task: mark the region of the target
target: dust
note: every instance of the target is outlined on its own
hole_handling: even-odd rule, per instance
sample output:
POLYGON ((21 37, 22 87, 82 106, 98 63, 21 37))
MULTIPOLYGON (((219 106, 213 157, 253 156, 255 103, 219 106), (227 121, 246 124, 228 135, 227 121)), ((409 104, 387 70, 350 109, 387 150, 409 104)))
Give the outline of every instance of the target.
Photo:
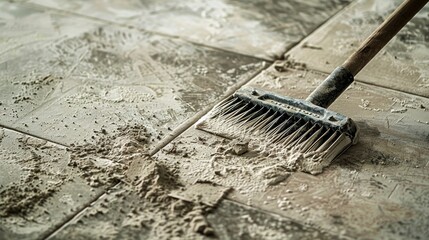
POLYGON ((247 140, 235 139, 230 141, 224 140, 211 143, 201 143, 217 150, 210 155, 208 161, 201 161, 189 163, 185 168, 187 173, 185 173, 190 179, 203 179, 224 186, 228 186, 242 194, 246 194, 252 192, 264 192, 268 188, 274 187, 278 185, 283 185, 292 173, 299 171, 315 174, 321 173, 326 166, 330 164, 330 161, 326 161, 322 158, 323 153, 304 154, 268 145, 263 145, 259 142, 255 140, 247 140))
POLYGON ((175 170, 157 161, 148 156, 143 157, 143 158, 133 162, 131 167, 127 172, 127 178, 133 181, 131 187, 138 195, 139 205, 142 210, 136 209, 131 211, 135 213, 126 220, 127 223, 139 221, 141 226, 141 219, 148 216, 145 212, 149 210, 156 214, 150 214, 150 219, 145 220, 147 226, 149 222, 153 230, 150 235, 158 239, 170 239, 174 237, 192 236, 196 233, 213 236, 214 232, 205 219, 205 215, 209 212, 211 208, 201 203, 201 201, 185 201, 171 196, 171 191, 179 189, 186 189, 178 180, 179 178, 175 170), (155 216, 165 216, 161 218, 155 216))
MULTIPOLYGON (((120 225, 111 229, 110 233, 102 234, 101 237, 108 238, 116 237, 129 227, 143 230, 149 238, 168 239, 179 237, 193 238, 200 234, 211 236, 215 234, 205 216, 213 209, 214 205, 210 206, 204 202, 205 197, 188 198, 184 200, 182 192, 193 193, 198 191, 190 186, 184 186, 179 180, 177 171, 174 167, 155 160, 149 156, 147 145, 152 136, 143 126, 128 126, 118 129, 116 134, 99 133, 94 143, 71 147, 67 150, 71 153, 69 165, 79 169, 83 178, 87 180, 88 185, 93 187, 110 186, 122 182, 121 188, 125 191, 115 196, 117 206, 126 206, 129 201, 128 196, 134 196, 132 207, 118 210, 125 216, 120 225), (170 194, 175 190, 177 194, 170 194)), ((97 206, 93 206, 85 215, 96 219, 90 222, 103 222, 103 216, 109 215, 114 219, 121 218, 112 207, 115 206, 101 203, 97 206)), ((80 225, 76 230, 78 235, 82 235, 86 228, 80 225)), ((168 151, 183 154, 180 150, 173 147, 168 151)))
MULTIPOLYGON (((313 174, 318 174, 322 172, 324 167, 328 166, 330 162, 325 162, 323 157, 322 157, 325 152, 316 152, 302 153, 293 149, 281 147, 260 142, 256 140, 252 140, 251 144, 253 149, 261 156, 257 161, 263 164, 255 166, 255 169, 260 169, 257 174, 266 179, 276 179, 280 176, 282 179, 290 175, 291 172, 301 171, 313 174)), ((271 180, 268 185, 276 185, 271 180)), ((280 182, 279 180, 274 182, 280 182)))
POLYGON ((21 87, 20 91, 16 95, 12 97, 14 103, 16 104, 22 102, 29 102, 33 101, 36 97, 45 97, 43 96, 37 96, 41 92, 46 91, 50 91, 53 85, 57 84, 64 77, 59 77, 48 74, 49 75, 41 76, 39 75, 33 76, 37 73, 29 73, 28 75, 24 75, 19 81, 17 77, 10 80, 15 85, 20 85, 21 87))
POLYGON ((34 207, 38 205, 42 205, 50 197, 51 197, 56 190, 58 186, 54 185, 50 185, 44 189, 39 188, 33 179, 35 175, 31 175, 33 176, 28 178, 24 182, 27 186, 23 187, 19 185, 12 185, 7 187, 0 192, 1 197, 0 200, 0 217, 7 217, 13 215, 24 215, 30 212, 34 207))
POLYGON ((91 187, 96 187, 115 184, 121 182, 125 177, 125 172, 128 168, 128 164, 134 159, 143 156, 147 154, 147 144, 151 136, 144 126, 127 126, 125 127, 119 127, 116 134, 110 135, 103 129, 96 133, 96 137, 94 137, 95 143, 88 143, 81 145, 72 145, 68 150, 70 154, 68 165, 76 168, 80 170, 80 176, 84 178, 91 187))
POLYGON ((242 155, 247 152, 248 152, 249 144, 250 141, 248 140, 234 139, 230 142, 229 146, 231 146, 224 152, 227 153, 231 153, 238 156, 242 155))
POLYGON ((405 108, 402 108, 398 109, 391 109, 391 111, 389 112, 394 113, 404 113, 408 110, 405 108))
MULTIPOLYGON (((214 230, 206 220, 206 215, 211 212, 231 189, 220 186, 208 181, 197 181, 193 184, 184 187, 178 180, 177 173, 171 171, 177 171, 177 169, 172 169, 147 157, 140 162, 141 167, 139 171, 132 170, 128 171, 128 178, 135 178, 133 186, 139 193, 140 198, 146 200, 141 204, 152 203, 156 204, 155 211, 170 211, 167 220, 156 221, 154 228, 159 230, 155 237, 162 239, 169 239, 173 236, 165 233, 172 233, 174 237, 195 237, 195 233, 202 234, 206 236, 215 236, 214 230)), ((134 166, 132 169, 139 169, 134 166)))
MULTIPOLYGON (((210 164, 217 175, 223 175, 229 171, 239 171, 243 170, 261 178, 267 180, 267 185, 274 185, 285 180, 288 175, 284 172, 293 172, 300 171, 315 174, 321 173, 325 167, 329 165, 333 159, 352 144, 352 139, 343 133, 335 132, 330 132, 321 133, 326 130, 322 127, 315 133, 302 134, 297 129, 287 133, 287 137, 281 135, 286 133, 277 133, 278 130, 267 130, 271 120, 263 116, 255 118, 248 122, 245 121, 235 124, 244 113, 235 116, 226 114, 217 114, 224 106, 228 107, 229 102, 233 102, 235 98, 231 98, 227 103, 214 109, 202 118, 195 124, 196 128, 233 140, 227 145, 216 147, 216 152, 211 157, 210 164), (235 156, 245 155, 249 152, 252 152, 246 156, 251 156, 252 164, 245 166, 239 167, 235 165, 227 166, 218 166, 220 162, 235 162, 232 160, 222 160, 235 156)), ((225 111, 232 111, 228 109, 225 111)))
POLYGON ((20 164, 22 171, 20 181, 12 182, 4 186, 0 185, 0 217, 7 217, 15 215, 24 216, 32 211, 37 206, 41 206, 68 180, 67 175, 57 172, 53 172, 49 167, 45 167, 46 164, 53 159, 55 164, 55 159, 49 151, 51 147, 46 141, 40 140, 30 137, 25 137, 18 140, 20 148, 28 152, 27 156, 22 156, 21 158, 15 157, 7 159, 3 159, 7 161, 15 161, 20 164))
POLYGON ((383 111, 382 109, 378 108, 372 108, 371 105, 372 105, 371 101, 370 101, 366 99, 361 99, 361 104, 358 105, 358 107, 359 107, 366 110, 378 112, 383 111))
POLYGON ((285 72, 289 70, 287 69, 306 70, 307 70, 307 67, 305 63, 300 62, 293 60, 295 59, 290 58, 290 55, 285 55, 284 59, 281 61, 277 61, 274 65, 274 69, 279 72, 285 72))
POLYGON ((288 55, 286 55, 283 60, 279 60, 272 64, 271 69, 262 71, 262 74, 254 80, 254 84, 255 83, 265 88, 265 87, 273 89, 281 89, 286 87, 291 89, 295 89, 296 87, 295 85, 291 86, 290 84, 289 77, 282 74, 286 72, 298 71, 300 73, 295 77, 301 78, 306 75, 308 70, 306 64, 301 62, 296 61, 288 55))
POLYGON ((4 135, 4 130, 2 129, 0 129, 0 143, 1 143, 3 139, 5 134, 4 135))
POLYGON ((416 109, 424 111, 427 111, 427 109, 423 102, 414 98, 407 99, 391 98, 390 99, 392 102, 391 108, 395 108, 390 111, 397 113, 395 112, 403 113, 407 111, 409 109, 416 109))
MULTIPOLYGON (((20 216, 24 217, 48 201, 61 189, 65 182, 71 181, 70 177, 77 174, 82 177, 91 188, 100 188, 105 189, 120 188, 121 192, 114 195, 115 204, 111 204, 107 201, 96 202, 84 212, 83 217, 77 224, 70 236, 89 236, 109 239, 116 238, 131 228, 135 230, 146 232, 147 237, 159 239, 186 238, 195 238, 202 235, 209 236, 215 236, 214 230, 206 220, 206 217, 226 195, 229 190, 219 186, 211 186, 208 193, 202 191, 209 183, 198 183, 188 186, 181 184, 176 167, 151 158, 148 153, 148 142, 154 137, 144 126, 137 125, 121 127, 110 133, 102 129, 96 133, 91 142, 80 145, 72 145, 62 151, 70 158, 65 168, 74 170, 74 174, 62 172, 50 172, 49 167, 44 167, 52 157, 46 158, 43 154, 39 154, 36 150, 49 148, 47 141, 30 138, 23 138, 19 140, 21 147, 31 152, 30 157, 18 160, 25 164, 25 169, 28 173, 21 182, 0 187, 0 217, 20 216), (116 219, 121 219, 121 223, 116 223, 116 219), (106 216, 112 217, 106 221, 106 216)), ((73 200, 68 196, 64 196, 58 200, 64 205, 73 200)), ((182 153, 176 149, 169 149, 173 152, 182 153)), ((238 154, 244 150, 237 149, 238 154)))
POLYGON ((114 239, 118 237, 118 232, 113 224, 108 222, 99 222, 89 225, 84 225, 80 226, 79 231, 75 233, 74 232, 73 238, 76 239, 114 239), (98 229, 95 232, 94 229, 98 229))
POLYGON ((392 97, 394 98, 389 98, 392 102, 390 106, 387 107, 389 108, 378 108, 373 106, 373 105, 377 105, 380 103, 373 104, 370 100, 366 99, 361 99, 361 103, 357 106, 363 109, 378 112, 382 112, 389 111, 392 113, 398 113, 400 114, 405 113, 409 110, 427 111, 427 107, 426 107, 424 102, 418 99, 414 98, 398 99, 400 98, 392 97))
POLYGON ((178 189, 180 190, 172 191, 169 196, 188 202, 199 202, 211 207, 216 207, 233 188, 221 186, 212 181, 202 180, 198 179, 192 184, 186 188, 178 189))
POLYGON ((75 223, 74 227, 66 229, 64 233, 68 236, 77 238, 89 235, 95 238, 111 239, 124 238, 130 238, 138 236, 150 239, 194 239, 201 235, 212 236, 216 234, 206 219, 206 215, 212 211, 213 207, 207 205, 196 199, 189 199, 183 200, 178 197, 173 196, 172 191, 186 191, 187 187, 180 183, 176 170, 146 155, 130 161, 128 170, 124 172, 125 176, 124 184, 113 187, 113 192, 107 192, 104 200, 98 201, 86 211, 82 217, 75 223), (89 230, 106 225, 110 225, 109 231, 104 232, 89 230), (121 190, 115 192, 115 187, 121 190))

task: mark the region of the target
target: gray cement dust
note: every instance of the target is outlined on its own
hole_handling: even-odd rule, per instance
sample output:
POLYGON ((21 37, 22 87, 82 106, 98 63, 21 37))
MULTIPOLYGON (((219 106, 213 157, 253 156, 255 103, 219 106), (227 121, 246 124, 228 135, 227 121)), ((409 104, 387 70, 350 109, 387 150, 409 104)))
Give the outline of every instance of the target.
MULTIPOLYGON (((206 173, 202 175, 212 179, 211 174, 207 174, 211 171, 216 175, 221 176, 225 176, 232 172, 241 172, 245 176, 254 176, 251 184, 253 190, 262 191, 267 187, 279 184, 287 179, 293 172, 300 171, 309 172, 315 174, 322 172, 323 168, 330 164, 320 160, 318 156, 304 156, 304 154, 287 152, 283 149, 261 145, 259 141, 245 140, 238 140, 236 139, 217 147, 217 152, 212 155, 210 161, 211 170, 202 170, 206 173)), ((244 185, 249 185, 244 182, 250 180, 243 177, 244 185)))
MULTIPOLYGON (((23 137, 19 139, 19 147, 28 152, 28 154, 22 158, 17 158, 17 156, 11 155, 3 160, 10 161, 8 160, 16 161, 21 165, 22 169, 26 174, 22 175, 18 182, 13 182, 4 186, 0 185, 0 217, 6 217, 14 215, 25 215, 32 211, 34 207, 42 204, 53 195, 64 182, 68 180, 66 174, 51 172, 49 168, 43 167, 46 163, 46 155, 51 155, 50 150, 53 146, 45 141, 36 139, 29 137, 23 137)), ((0 133, 0 142, 7 137, 3 129, 0 133)), ((55 157, 53 164, 55 164, 55 157)))
MULTIPOLYGON (((132 206, 120 226, 109 226, 110 231, 103 235, 99 236, 104 238, 117 237, 123 228, 134 227, 142 227, 149 230, 147 236, 151 238, 162 239, 170 239, 176 237, 184 238, 194 237, 200 234, 209 236, 214 235, 214 231, 206 221, 205 216, 212 208, 195 199, 186 201, 170 196, 171 192, 178 189, 184 189, 174 169, 151 158, 147 153, 146 145, 152 135, 142 126, 136 126, 118 129, 119 133, 112 137, 101 135, 95 144, 88 144, 84 146, 76 146, 70 149, 72 156, 69 164, 80 169, 83 177, 87 179, 89 185, 95 187, 122 182, 124 191, 116 195, 116 206, 124 206, 128 200, 126 196, 135 195, 132 206)), ((103 205, 92 207, 88 214, 90 218, 98 214, 103 215, 113 214, 103 205), (96 213, 91 215, 91 211, 96 213)), ((69 233, 73 236, 84 236, 86 228, 82 225, 76 233, 69 233)), ((126 211, 121 208, 120 212, 126 211)), ((101 232, 91 234, 102 234, 101 232)))
MULTIPOLYGON (((292 172, 305 170, 300 155, 289 159, 268 149, 262 150, 255 142, 238 140, 213 143, 210 147, 218 147, 217 153, 198 163, 188 160, 197 150, 187 147, 171 144, 165 150, 177 156, 184 163, 178 164, 167 164, 147 156, 147 141, 154 137, 141 126, 119 128, 115 133, 101 129, 96 135, 91 144, 78 144, 67 149, 54 150, 48 143, 30 138, 21 138, 18 146, 29 154, 23 156, 8 152, 8 147, 0 150, 0 155, 5 156, 2 160, 16 163, 23 171, 18 180, 4 186, 0 186, 0 218, 13 224, 18 225, 37 223, 39 217, 49 218, 51 209, 45 209, 39 205, 49 206, 59 191, 71 181, 70 177, 79 174, 94 192, 102 192, 113 186, 101 199, 84 211, 84 217, 73 223, 78 228, 64 229, 69 238, 97 238, 106 239, 117 238, 128 239, 134 237, 159 239, 186 238, 191 239, 206 235, 216 234, 206 219, 206 215, 212 209, 205 204, 206 196, 182 185, 177 172, 183 171, 182 175, 200 179, 197 184, 210 184, 214 188, 219 185, 230 186, 242 194, 283 186, 292 172), (138 236, 123 235, 122 230, 131 228, 142 234, 138 236), (61 166, 56 158, 69 158, 68 166, 61 166), (54 165, 64 172, 52 172, 49 167, 54 165), (117 221, 111 221, 109 216, 123 216, 117 221), (18 222, 17 217, 22 217, 27 222, 18 222), (56 156, 55 151, 63 153, 56 156), (38 211, 47 211, 41 215, 38 211), (173 192, 180 195, 173 197, 173 192), (186 171, 180 169, 182 164, 186 171)), ((427 33, 426 23, 422 17, 419 21, 408 27, 422 30, 416 35, 410 35, 413 29, 406 29, 398 40, 391 45, 398 49, 405 49, 402 54, 391 58, 406 59, 412 56, 411 62, 419 68, 420 76, 417 84, 422 90, 429 88, 426 52, 424 37, 427 33), (411 49, 402 43, 402 39, 412 42, 420 39, 420 44, 411 49)), ((59 82, 60 78, 49 74, 39 76, 20 76, 9 80, 19 85, 20 90, 12 94, 10 103, 33 105, 36 100, 51 94, 51 88, 59 82), (24 79, 22 83, 16 83, 16 79, 24 79)), ((75 103, 92 103, 101 98, 97 103, 104 101, 109 103, 139 102, 152 100, 156 94, 143 94, 141 89, 135 91, 124 87, 100 91, 99 96, 93 93, 72 95, 65 100, 75 103)), ((228 209, 226 214, 218 221, 231 221, 232 233, 237 231, 237 222, 246 220, 245 225, 253 228, 252 233, 267 233, 261 235, 273 239, 276 235, 269 230, 266 216, 261 216, 261 229, 251 225, 256 221, 244 212, 237 216, 237 220, 230 220, 232 210, 228 209)), ((91 48, 88 62, 97 68, 107 78, 118 75, 111 66, 111 62, 116 62, 115 56, 91 48)), ((385 156, 381 151, 379 155, 370 154, 362 157, 361 153, 349 156, 357 162, 366 159, 377 165, 399 164, 394 156, 385 156)), ((399 115, 396 124, 403 118, 404 113, 426 110, 428 106, 412 104, 400 101, 389 112, 399 115)), ((260 48, 265 52, 267 47, 272 47, 277 53, 275 58, 285 50, 284 41, 291 38, 282 34, 277 37, 278 44, 273 44, 273 35, 267 34, 267 42, 261 42, 260 48)), ((271 199, 276 202, 281 210, 293 208, 305 210, 295 204, 293 199, 275 196, 271 199)), ((293 89, 280 76, 274 75, 272 80, 264 81, 262 85, 280 89, 286 87, 293 89)), ((351 49, 349 40, 361 35, 352 27, 353 34, 339 38, 344 40, 334 46, 340 48, 351 49)), ((284 72, 288 68, 304 69, 305 65, 295 65, 288 60, 285 64, 278 64, 274 66, 278 72, 284 72)), ((205 77, 215 70, 208 67, 197 65, 194 75, 205 77)), ((0 103, 10 114, 10 119, 18 119, 18 114, 3 98, 0 103)), ((409 226, 402 218, 396 225, 382 225, 400 231, 409 226)), ((231 69, 223 75, 227 81, 236 82, 234 71, 249 69, 231 69)), ((427 221, 424 216, 415 217, 412 225, 424 227, 427 221)), ((365 99, 362 103, 364 110, 382 111, 371 107, 375 103, 365 99)), ((8 132, 0 129, 0 144, 8 141, 8 132)), ((295 191, 311 191, 314 185, 300 185, 295 191)), ((214 18, 218 11, 205 11, 202 18, 214 18)), ((267 8, 272 8, 273 12, 284 11, 275 4, 262 4, 267 8)), ((133 47, 142 39, 124 39, 125 43, 133 47)), ((424 183, 411 185, 410 189, 422 192, 424 183)), ((223 189, 215 191, 214 198, 221 200, 224 196, 223 189)), ((309 43, 302 47, 322 51, 321 47, 309 43)), ((52 22, 53 16, 35 15, 40 19, 52 22)), ((240 41, 239 50, 248 48, 250 42, 240 41)), ((226 36, 217 33, 217 25, 209 38, 226 36)), ((427 200, 422 194, 414 201, 420 201, 422 207, 427 200)), ((202 101, 196 100, 190 108, 199 109, 202 101)), ((398 69, 408 70, 408 66, 397 61, 398 69)), ((71 200, 65 194, 59 201, 64 204, 71 200)), ((15 36, 17 25, 12 24, 9 32, 15 36)), ((31 34, 20 39, 34 40, 38 37, 31 34)), ((108 37, 107 41, 98 39, 93 44, 109 42, 112 38, 108 37)), ((80 48, 71 48, 69 53, 61 51, 61 54, 71 54, 80 48)), ((280 23, 282 28, 287 25, 282 17, 281 21, 270 21, 280 23)), ((205 31, 196 32, 204 36, 203 43, 207 43, 205 31)), ((177 108, 184 107, 168 99, 168 105, 176 104, 177 108)), ((427 119, 415 120, 420 124, 428 124, 427 119)), ((64 33, 70 36, 71 32, 55 25, 64 33)), ((319 22, 309 17, 307 25, 319 22)), ((81 45, 73 41, 69 41, 66 46, 81 45)), ((165 59, 178 59, 173 55, 165 55, 165 59)), ((23 59, 9 62, 9 68, 23 59)), ((42 55, 36 55, 37 61, 44 61, 42 55)), ((316 10, 325 15, 326 7, 316 10)), ((278 29, 279 26, 264 26, 268 29, 278 29)), ((51 65, 48 59, 39 66, 51 65)), ((171 19, 159 17, 170 25, 171 19)), ((363 17, 372 25, 373 18, 363 17)), ((180 85, 179 90, 186 89, 189 85, 180 85)), ((360 19, 352 18, 350 26, 360 19)), ((296 32, 303 32, 302 27, 296 27, 296 32)), ((86 46, 89 41, 82 39, 82 45, 86 46)), ((255 38, 261 38, 261 34, 251 34, 255 38)), ((285 13, 284 18, 296 20, 285 13)), ((172 42, 161 41, 165 47, 172 42)), ((237 28, 232 28, 231 33, 237 34, 237 28)), ((126 67, 123 76, 131 72, 126 67)), ((341 222, 341 218, 336 218, 334 224, 341 222)), ((214 84, 210 88, 223 89, 214 84)), ((365 196, 372 196, 369 188, 365 196)), ((243 36, 249 36, 244 28, 243 36)), ((218 55, 220 59, 225 60, 224 55, 218 55)), ((248 204, 253 205, 249 196, 248 204)), ((288 227, 289 223, 278 226, 288 227)), ((199 58, 192 54, 189 58, 199 58)), ((343 208, 338 211, 353 210, 343 208)), ((424 233, 426 228, 416 233, 424 233)), ((160 79, 169 77, 163 74, 160 79)), ((169 11, 157 11, 165 14, 169 11)), ((77 69, 80 73, 86 69, 77 69)), ((0 221, 0 233, 3 230, 0 221)), ((175 44, 171 49, 178 49, 175 44)), ((7 55, 3 55, 2 60, 6 59, 7 55)), ((180 28, 173 27, 174 32, 180 28)), ((73 132, 64 130, 65 134, 73 132)), ((247 14, 253 19, 253 14, 247 14)), ((143 49, 149 48, 145 44, 143 49)), ((244 238, 249 235, 240 235, 244 238)), ((190 24, 185 23, 185 28, 190 24)), ((124 62, 122 58, 118 62, 124 62)), ((281 14, 270 14, 276 16, 281 14)))
MULTIPOLYGON (((118 128, 116 132, 109 134, 104 130, 98 131, 94 138, 94 143, 89 143, 82 145, 73 145, 66 150, 70 157, 68 164, 94 189, 100 188, 107 189, 115 185, 122 190, 114 194, 115 206, 125 206, 129 196, 134 196, 133 205, 120 225, 113 225, 109 222, 102 221, 103 226, 96 226, 100 231, 92 231, 85 226, 81 226, 76 232, 70 233, 70 236, 78 238, 89 234, 93 237, 109 238, 118 237, 118 233, 123 229, 131 227, 144 227, 151 238, 162 239, 170 239, 175 237, 186 238, 202 235, 211 236, 215 235, 214 231, 206 220, 206 216, 215 205, 209 206, 197 198, 180 199, 180 194, 176 197, 171 197, 171 192, 175 190, 185 190, 176 173, 177 170, 153 159, 147 154, 147 143, 153 136, 142 126, 127 126, 129 127, 118 128)), ((41 168, 44 157, 33 152, 29 158, 20 160, 28 165, 29 174, 18 183, 0 187, 0 216, 5 218, 17 216, 24 217, 34 211, 35 207, 49 200, 69 179, 62 174, 53 174, 41 168), (44 175, 49 176, 53 179, 59 179, 53 184, 44 184, 44 175)), ((86 212, 83 221, 87 218, 99 218, 116 212, 103 204, 90 207, 86 212)), ((46 148, 46 141, 25 138, 20 140, 23 148, 46 148)), ((217 202, 225 196, 223 194, 218 196, 217 202)), ((4 135, 2 130, 0 140, 4 135)), ((98 220, 94 224, 100 224, 98 220)))

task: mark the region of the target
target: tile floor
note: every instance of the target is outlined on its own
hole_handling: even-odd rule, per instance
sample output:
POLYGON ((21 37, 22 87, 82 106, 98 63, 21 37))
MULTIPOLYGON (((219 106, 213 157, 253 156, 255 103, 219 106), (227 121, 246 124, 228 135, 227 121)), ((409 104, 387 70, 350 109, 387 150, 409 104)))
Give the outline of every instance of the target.
POLYGON ((258 153, 250 151, 242 156, 226 156, 213 165, 211 158, 220 148, 228 146, 228 140, 194 129, 192 125, 219 101, 244 85, 263 89, 298 98, 305 98, 330 71, 347 57, 359 43, 400 1, 362 0, 263 1, 255 0, 244 2, 229 0, 203 1, 72 1, 26 0, 0 2, 0 239, 158 239, 162 238, 277 239, 426 239, 429 235, 429 147, 429 63, 428 6, 356 77, 356 81, 330 108, 354 119, 360 128, 360 142, 337 159, 321 175, 293 172, 276 185, 260 184, 270 180, 256 178, 251 169, 258 169, 258 153), (145 160, 149 156, 154 161, 175 170, 172 174, 180 180, 178 197, 163 189, 168 194, 167 205, 141 197, 142 193, 130 187, 132 180, 121 174, 125 167, 145 176, 145 160), (177 214, 175 209, 195 184, 208 184, 199 199, 223 195, 215 207, 204 213, 204 221, 214 233, 202 232, 186 219, 195 210, 207 209, 199 200, 191 212, 177 214), (280 73, 272 64, 289 66, 280 73), (296 67, 293 62, 304 63, 296 67))

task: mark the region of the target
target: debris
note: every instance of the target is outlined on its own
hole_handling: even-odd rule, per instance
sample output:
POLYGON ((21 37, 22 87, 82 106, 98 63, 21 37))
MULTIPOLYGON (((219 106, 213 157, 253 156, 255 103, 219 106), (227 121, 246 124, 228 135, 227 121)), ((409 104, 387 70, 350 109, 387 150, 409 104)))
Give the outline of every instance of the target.
POLYGON ((311 45, 306 42, 305 42, 300 46, 303 48, 307 48, 317 50, 321 50, 324 48, 317 46, 311 45))
POLYGON ((407 108, 403 108, 399 109, 391 109, 391 113, 405 113, 407 110, 407 108))
POLYGON ((248 152, 249 142, 249 140, 245 140, 235 139, 231 141, 229 145, 230 147, 230 152, 235 155, 239 156, 244 154, 244 153, 248 152))

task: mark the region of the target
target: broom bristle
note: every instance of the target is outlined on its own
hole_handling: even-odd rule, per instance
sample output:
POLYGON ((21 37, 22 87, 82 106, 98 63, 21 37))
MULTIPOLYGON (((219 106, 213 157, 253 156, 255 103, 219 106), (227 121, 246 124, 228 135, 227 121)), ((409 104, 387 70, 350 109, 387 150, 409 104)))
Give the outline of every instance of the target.
POLYGON ((251 100, 234 95, 215 106, 212 110, 196 123, 196 128, 231 139, 237 138, 255 140, 267 147, 276 148, 290 152, 303 154, 312 156, 317 155, 321 159, 328 164, 338 155, 350 146, 354 140, 345 132, 332 128, 329 124, 325 126, 323 123, 312 121, 310 117, 305 119, 295 113, 300 110, 295 106, 287 106, 285 110, 285 103, 283 102, 281 107, 282 111, 274 107, 258 104, 251 100))

